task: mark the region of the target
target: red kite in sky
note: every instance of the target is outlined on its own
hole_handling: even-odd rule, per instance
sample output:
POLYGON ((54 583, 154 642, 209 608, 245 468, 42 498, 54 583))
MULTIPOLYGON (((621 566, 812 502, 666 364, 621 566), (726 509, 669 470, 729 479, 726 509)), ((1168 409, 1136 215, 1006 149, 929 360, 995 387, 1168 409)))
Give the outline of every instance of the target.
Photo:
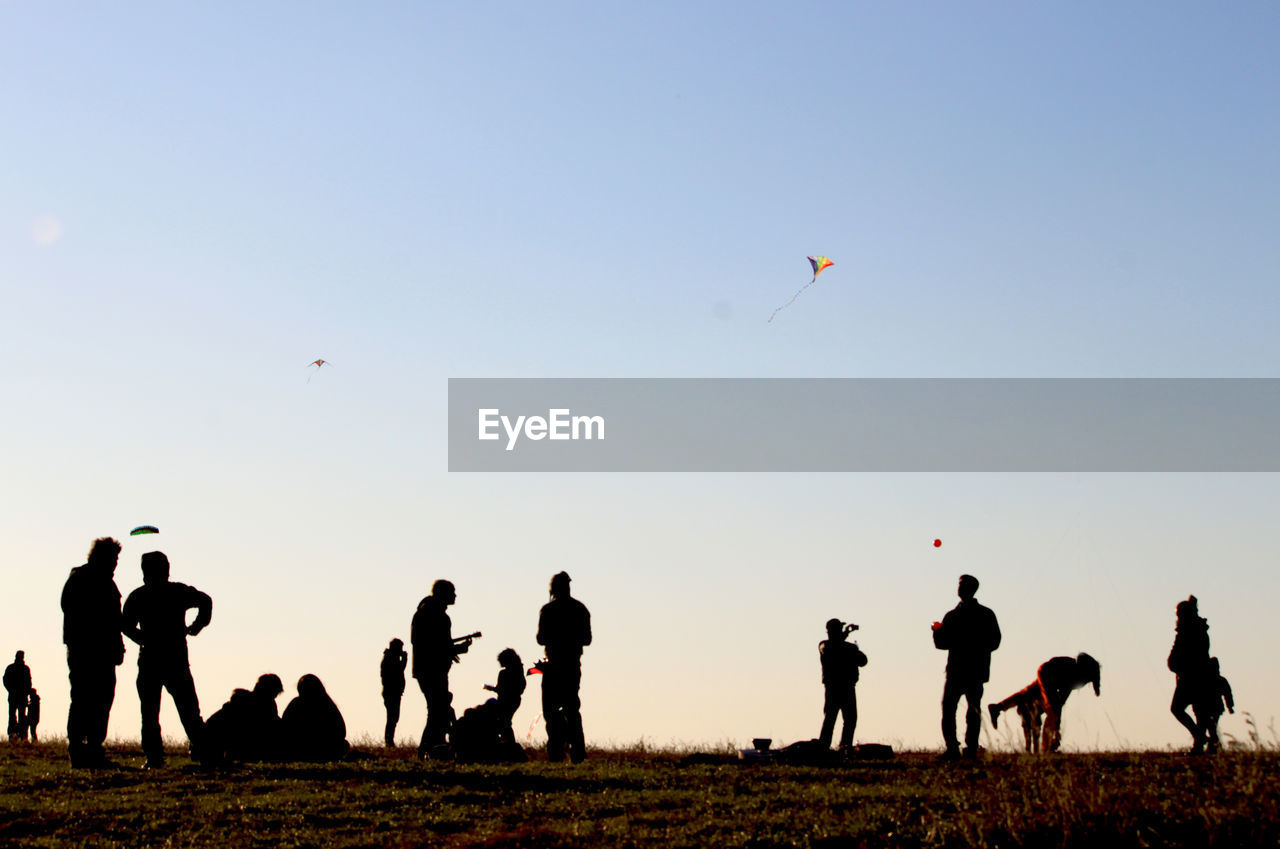
MULTIPOLYGON (((318 372, 320 368, 326 365, 331 365, 329 362, 322 359, 317 359, 308 365, 308 369, 312 366, 316 367, 318 372)), ((314 374, 313 372, 311 376, 310 374, 307 381, 309 383, 311 378, 314 374)))

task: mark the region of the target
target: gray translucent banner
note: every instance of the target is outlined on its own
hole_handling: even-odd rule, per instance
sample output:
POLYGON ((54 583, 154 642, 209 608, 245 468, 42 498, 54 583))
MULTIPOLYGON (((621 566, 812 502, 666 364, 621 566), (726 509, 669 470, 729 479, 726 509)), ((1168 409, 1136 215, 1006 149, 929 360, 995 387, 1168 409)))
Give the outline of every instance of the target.
POLYGON ((1280 472, 1280 379, 449 379, 449 470, 456 472, 567 471, 590 472, 1280 472))

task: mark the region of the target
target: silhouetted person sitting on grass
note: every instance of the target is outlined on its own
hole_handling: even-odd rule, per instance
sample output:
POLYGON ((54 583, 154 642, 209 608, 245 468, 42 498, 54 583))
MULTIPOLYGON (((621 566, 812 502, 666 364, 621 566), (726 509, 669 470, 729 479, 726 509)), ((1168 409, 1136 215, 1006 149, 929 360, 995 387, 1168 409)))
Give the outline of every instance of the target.
POLYGON ((529 759, 524 749, 512 740, 504 739, 504 730, 509 732, 510 728, 496 698, 491 698, 482 704, 466 709, 454 723, 450 733, 451 748, 457 761, 461 763, 486 763, 523 762, 529 759))
POLYGON ((967 701, 964 756, 974 758, 978 757, 978 743, 981 725, 981 700, 984 684, 989 680, 990 656, 1000 645, 1001 635, 995 613, 977 602, 975 596, 980 582, 972 575, 962 575, 959 580, 957 592, 961 600, 955 608, 946 614, 942 621, 933 623, 933 641, 936 648, 948 651, 945 686, 942 701, 942 730, 946 747, 943 758, 954 759, 961 755, 956 733, 956 711, 962 697, 967 701))
POLYGON ((35 689, 33 688, 29 690, 28 698, 27 717, 26 715, 28 733, 30 741, 34 743, 38 742, 37 729, 40 719, 40 697, 35 689))
POLYGON ((1218 725, 1220 718, 1224 711, 1234 714, 1234 701, 1231 686, 1221 672, 1218 658, 1210 657, 1206 684, 1201 697, 1192 707, 1199 725, 1204 731, 1206 745, 1209 752, 1217 752, 1220 747, 1218 725))
POLYGON ((522 762, 528 759, 524 749, 515 742, 511 719, 520 704, 522 694, 526 686, 522 661, 513 649, 508 648, 498 655, 501 668, 496 685, 485 685, 485 689, 494 692, 496 696, 477 706, 467 709, 454 723, 450 733, 450 740, 456 759, 464 763, 489 762, 522 762))
POLYGON ((857 720, 856 685, 859 679, 861 667, 867 664, 867 657, 856 644, 847 641, 848 635, 859 626, 832 618, 826 623, 827 639, 818 643, 824 690, 824 716, 818 740, 823 748, 830 748, 837 718, 842 712, 844 716, 840 745, 840 750, 848 750, 852 747, 857 720))
POLYGON ((1203 698, 1210 685, 1209 662, 1209 641, 1207 620, 1198 614, 1198 599, 1193 595, 1176 605, 1175 640, 1167 661, 1168 668, 1177 675, 1175 690, 1171 704, 1171 712, 1193 737, 1193 753, 1202 752, 1207 742, 1207 730, 1199 723, 1193 720, 1186 709, 1203 698))
POLYGON ((7 692, 9 713, 8 724, 8 736, 11 741, 26 740, 27 711, 31 680, 30 668, 25 664, 24 651, 18 650, 13 661, 3 672, 3 684, 7 692))
POLYGON ((514 733, 512 727, 513 718, 522 701, 522 695, 527 685, 522 659, 512 648, 506 648, 496 657, 501 667, 496 685, 485 685, 485 689, 496 694, 495 703, 497 712, 498 738, 503 743, 514 743, 514 733))
POLYGON ((68 753, 73 768, 93 768, 107 765, 103 744, 107 736, 109 716, 116 687, 116 668, 124 661, 124 643, 121 634, 121 595, 114 581, 121 545, 115 540, 105 536, 94 541, 85 564, 72 569, 62 591, 63 641, 66 646, 70 686, 70 702, 67 725, 68 753))
POLYGON ((212 602, 208 595, 188 585, 170 581, 170 565, 166 555, 156 550, 142 555, 143 586, 130 593, 123 607, 123 632, 140 646, 137 685, 141 710, 142 744, 148 768, 158 768, 164 765, 164 751, 159 718, 162 689, 168 689, 190 742, 192 757, 198 758, 203 726, 196 692, 189 664, 187 637, 199 634, 211 622, 212 602), (188 610, 196 610, 196 615, 190 626, 185 622, 188 610))
POLYGON ((346 725, 341 713, 328 694, 319 678, 311 673, 301 677, 297 684, 298 695, 287 705, 282 717, 282 730, 289 759, 308 761, 332 761, 344 758, 350 748, 346 738, 346 725))
POLYGON ((282 751, 282 727, 275 699, 283 692, 282 683, 278 676, 268 673, 259 677, 252 690, 238 688, 234 690, 229 700, 205 722, 202 758, 206 763, 219 763, 226 759, 244 761, 266 761, 280 759, 282 751))
POLYGON ((1034 683, 1002 701, 988 706, 993 727, 997 724, 999 714, 1010 707, 1016 707, 1023 720, 1023 728, 1027 751, 1057 752, 1061 743, 1061 718, 1064 705, 1071 692, 1091 683, 1096 695, 1100 695, 1100 664, 1086 652, 1073 657, 1054 657, 1039 666, 1034 683), (1036 741, 1035 736, 1039 730, 1041 714, 1045 717, 1042 742, 1036 741))
POLYGON ((399 719, 402 696, 406 685, 405 674, 408 656, 403 647, 403 641, 397 638, 391 640, 388 648, 384 650, 380 666, 380 673, 382 688, 382 697, 386 713, 386 722, 384 732, 384 742, 387 747, 393 747, 395 730, 399 719))

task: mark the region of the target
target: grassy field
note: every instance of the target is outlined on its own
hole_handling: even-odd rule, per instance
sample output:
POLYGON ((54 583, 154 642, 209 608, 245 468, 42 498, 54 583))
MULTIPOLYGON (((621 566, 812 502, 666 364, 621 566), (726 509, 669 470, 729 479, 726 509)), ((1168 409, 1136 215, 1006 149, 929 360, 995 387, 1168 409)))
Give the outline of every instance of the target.
POLYGON ((164 771, 142 771, 140 749, 121 746, 111 753, 119 768, 101 771, 71 771, 61 745, 0 744, 0 846, 207 846, 211 847, 608 846, 1093 846, 1106 837, 1108 846, 1280 846, 1280 755, 1270 751, 1236 752, 1208 758, 1168 753, 1076 754, 1041 758, 998 753, 976 763, 939 763, 933 753, 910 754, 834 768, 741 764, 723 755, 699 759, 641 751, 593 752, 588 762, 576 766, 535 761, 522 765, 478 766, 415 762, 411 750, 362 749, 357 760, 333 765, 260 765, 205 771, 178 754, 164 771))

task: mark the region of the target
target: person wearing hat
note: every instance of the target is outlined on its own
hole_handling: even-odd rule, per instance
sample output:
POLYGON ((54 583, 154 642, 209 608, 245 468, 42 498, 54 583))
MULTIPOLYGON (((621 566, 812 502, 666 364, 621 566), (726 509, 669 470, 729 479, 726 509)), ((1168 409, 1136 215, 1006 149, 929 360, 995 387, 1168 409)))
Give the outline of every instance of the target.
POLYGON ((819 739, 824 748, 830 748, 837 718, 843 712, 844 720, 839 748, 843 751, 851 748, 857 723, 856 686, 860 674, 859 669, 867 664, 868 659, 856 644, 847 641, 847 635, 859 627, 853 623, 846 624, 833 617, 826 623, 827 639, 818 643, 824 690, 824 716, 819 739))
POLYGON ((943 757, 949 760, 959 758, 961 754, 956 731, 956 712, 962 695, 966 701, 964 757, 974 758, 978 757, 978 743, 981 726, 981 702, 984 685, 988 681, 991 653, 1000 646, 1001 634, 995 614, 988 608, 978 603, 975 597, 979 584, 976 578, 968 574, 960 576, 957 592, 961 600, 941 621, 932 623, 933 641, 936 648, 948 652, 944 690, 942 700, 942 730, 946 747, 943 757))
POLYGON ((384 744, 389 748, 394 746, 394 734, 399 717, 402 696, 406 685, 405 674, 408 656, 403 647, 403 641, 396 638, 391 640, 388 648, 384 650, 380 667, 380 674, 382 686, 382 697, 386 711, 386 723, 384 733, 384 744))
POLYGON ((1193 752, 1202 752, 1208 742, 1207 729, 1203 723, 1193 720, 1187 711, 1189 707, 1201 701, 1210 687, 1210 642, 1207 619, 1199 615, 1197 598, 1193 594, 1176 605, 1176 636, 1166 665, 1177 677, 1170 711, 1193 736, 1193 752))
POLYGON ((130 593, 122 608, 123 633, 139 645, 137 688, 141 710, 142 744, 148 769, 163 767, 165 757, 159 717, 162 689, 170 693, 190 743, 192 758, 198 758, 203 726, 198 700, 189 664, 187 637, 199 634, 212 620, 212 600, 207 594, 186 584, 170 581, 170 564, 165 553, 155 551, 142 554, 143 585, 130 593), (194 608, 197 612, 191 624, 186 624, 186 613, 194 608))
POLYGON ((585 759, 585 742, 580 708, 581 656, 584 647, 591 644, 592 638, 589 611, 581 602, 570 595, 570 576, 562 571, 552 577, 550 583, 550 601, 541 608, 536 642, 545 647, 547 660, 543 666, 542 701, 548 736, 548 754, 551 761, 563 761, 567 749, 571 762, 578 763, 585 759))

